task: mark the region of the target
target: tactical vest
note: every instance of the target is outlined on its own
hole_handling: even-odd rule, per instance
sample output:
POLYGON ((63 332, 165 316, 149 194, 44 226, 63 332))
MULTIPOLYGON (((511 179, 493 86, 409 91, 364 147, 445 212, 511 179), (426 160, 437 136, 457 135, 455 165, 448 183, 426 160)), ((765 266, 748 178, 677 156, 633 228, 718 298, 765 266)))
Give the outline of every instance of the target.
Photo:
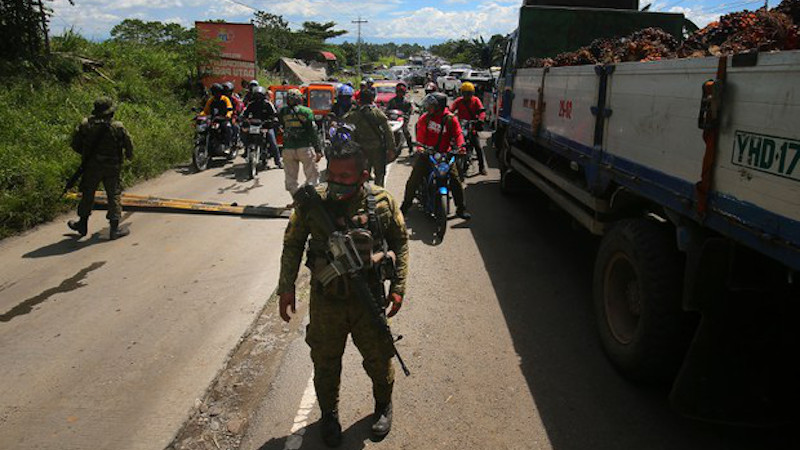
MULTIPOLYGON (((382 282, 395 279, 394 261, 387 256, 389 251, 383 228, 377 213, 377 200, 370 185, 366 185, 367 192, 365 214, 360 214, 349 218, 334 214, 339 231, 347 231, 353 240, 364 266, 363 270, 374 290, 382 290, 382 282)), ((311 241, 309 245, 307 264, 317 280, 338 276, 330 268, 331 259, 327 252, 325 243, 311 241)), ((326 289, 326 295, 337 297, 345 297, 351 294, 347 278, 339 276, 326 289)))

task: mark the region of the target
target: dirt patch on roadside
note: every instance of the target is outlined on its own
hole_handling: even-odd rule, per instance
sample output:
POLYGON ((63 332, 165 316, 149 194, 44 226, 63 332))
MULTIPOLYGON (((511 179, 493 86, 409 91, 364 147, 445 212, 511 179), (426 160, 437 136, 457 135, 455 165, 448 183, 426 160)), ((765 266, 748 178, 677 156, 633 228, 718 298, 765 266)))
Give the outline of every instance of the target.
MULTIPOLYGON (((251 416, 266 395, 279 368, 286 350, 291 342, 303 335, 303 320, 294 320, 288 324, 284 323, 277 312, 277 293, 273 293, 254 322, 242 338, 237 346, 203 398, 197 399, 188 419, 166 450, 207 450, 238 449, 249 424, 251 416)), ((297 283, 297 317, 305 317, 310 292, 308 272, 302 271, 297 283)))

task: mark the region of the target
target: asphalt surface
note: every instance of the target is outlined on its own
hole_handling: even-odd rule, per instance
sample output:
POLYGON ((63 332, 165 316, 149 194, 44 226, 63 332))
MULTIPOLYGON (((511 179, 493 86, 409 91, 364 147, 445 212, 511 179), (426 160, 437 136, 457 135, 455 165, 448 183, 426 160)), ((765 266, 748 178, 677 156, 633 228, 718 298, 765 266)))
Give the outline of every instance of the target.
MULTIPOLYGON (((166 447, 226 361, 228 355, 261 310, 277 284, 279 246, 287 220, 138 212, 126 212, 123 224, 131 229, 131 236, 109 242, 104 210, 91 215, 89 236, 79 241, 66 226, 66 217, 0 243, 0 449, 153 449, 166 447)), ((232 164, 215 163, 208 171, 197 174, 182 166, 128 192, 166 197, 284 206, 292 200, 283 188, 283 171, 273 169, 260 175, 256 181, 244 181, 243 158, 232 164)))
MULTIPOLYGON (((89 238, 76 242, 62 219, 0 244, 0 449, 144 449, 173 448, 320 449, 318 411, 310 381, 312 368, 306 343, 307 297, 301 294, 297 315, 289 325, 280 324, 274 297, 285 220, 135 212, 124 219, 132 235, 109 243, 102 211, 92 216, 89 238), (245 409, 235 411, 237 438, 223 441, 208 433, 208 399, 222 402, 227 396, 245 409), (236 391, 237 379, 249 379, 250 391, 236 391), (258 355, 264 361, 254 364, 245 355, 258 355), (199 422, 196 433, 179 434, 199 422)), ((666 390, 636 387, 620 378, 601 353, 591 308, 591 273, 598 240, 573 226, 570 219, 534 192, 507 199, 499 193, 499 174, 490 151, 490 174, 467 179, 466 198, 474 219, 468 222, 452 217, 443 244, 433 244, 433 222, 415 207, 408 215, 411 261, 406 304, 391 326, 405 338, 397 344, 413 374, 407 378, 397 371, 394 430, 383 442, 370 441, 371 388, 353 344, 345 354, 340 411, 345 435, 344 449, 723 449, 800 448, 796 438, 784 431, 735 429, 697 423, 679 417, 668 408, 666 390)), ((256 181, 244 181, 242 160, 198 174, 179 168, 130 192, 171 197, 281 206, 289 202, 281 170, 263 172, 256 181)), ((399 200, 411 168, 405 153, 390 169, 387 187, 399 200)), ((215 418, 234 416, 220 410, 215 418)))

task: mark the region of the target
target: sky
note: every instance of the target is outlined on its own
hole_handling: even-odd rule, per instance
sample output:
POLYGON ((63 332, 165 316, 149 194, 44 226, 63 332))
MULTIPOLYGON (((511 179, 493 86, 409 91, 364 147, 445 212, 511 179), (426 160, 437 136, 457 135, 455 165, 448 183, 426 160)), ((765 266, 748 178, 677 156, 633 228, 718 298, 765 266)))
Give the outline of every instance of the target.
MULTIPOLYGON (((206 0, 74 0, 75 6, 71 6, 68 0, 53 0, 54 17, 51 22, 52 32, 58 34, 72 27, 87 38, 101 40, 108 38, 111 27, 127 18, 136 18, 147 21, 175 22, 191 28, 195 21, 218 19, 234 22, 249 22, 255 9, 281 15, 289 22, 292 28, 299 28, 304 21, 337 22, 337 29, 347 30, 348 34, 335 41, 356 41, 357 25, 351 22, 360 18, 369 22, 362 24, 362 38, 367 42, 419 43, 426 46, 452 39, 488 37, 494 34, 506 34, 514 30, 521 0, 441 0, 433 1, 409 0, 206 0)), ((728 12, 758 8, 764 1, 732 0, 640 0, 640 7, 652 2, 651 11, 680 12, 701 27, 728 12)), ((769 7, 775 7, 780 0, 769 0, 769 7)))

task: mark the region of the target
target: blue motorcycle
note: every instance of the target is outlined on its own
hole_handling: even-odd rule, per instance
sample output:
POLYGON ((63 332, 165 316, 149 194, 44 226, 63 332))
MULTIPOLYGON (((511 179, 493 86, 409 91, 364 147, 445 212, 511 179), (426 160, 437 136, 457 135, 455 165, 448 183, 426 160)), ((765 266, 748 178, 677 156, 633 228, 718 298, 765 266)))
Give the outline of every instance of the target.
POLYGON ((432 147, 416 143, 415 145, 425 150, 417 156, 427 158, 431 167, 424 181, 417 189, 416 198, 424 211, 434 218, 436 227, 435 235, 439 243, 442 243, 447 227, 447 221, 450 211, 450 202, 451 192, 450 188, 451 176, 451 169, 456 161, 456 153, 444 153, 437 151, 432 147))

